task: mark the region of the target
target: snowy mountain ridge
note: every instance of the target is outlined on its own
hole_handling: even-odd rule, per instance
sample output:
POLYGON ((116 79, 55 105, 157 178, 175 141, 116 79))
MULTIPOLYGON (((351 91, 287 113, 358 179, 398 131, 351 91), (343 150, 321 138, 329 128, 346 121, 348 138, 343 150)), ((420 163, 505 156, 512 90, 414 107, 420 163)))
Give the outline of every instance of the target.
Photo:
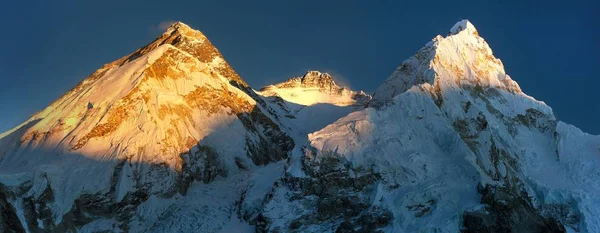
POLYGON ((595 194, 600 192, 600 136, 590 135, 555 118, 550 107, 523 93, 516 82, 505 73, 502 63, 467 19, 455 24, 445 37, 437 36, 398 67, 372 96, 339 86, 329 74, 314 71, 255 91, 244 82, 203 34, 180 22, 174 23, 154 41, 126 56, 102 67, 48 107, 14 129, 0 135, 0 232, 373 232, 600 232, 600 200, 595 194))
POLYGON ((446 37, 438 36, 401 65, 376 91, 368 108, 353 112, 322 129, 308 135, 310 145, 305 148, 303 158, 292 164, 262 211, 267 232, 290 228, 300 232, 361 231, 380 229, 388 232, 598 232, 600 222, 596 194, 600 189, 597 180, 600 174, 595 170, 600 164, 600 137, 586 134, 575 128, 556 120, 549 106, 524 94, 513 80, 505 73, 502 65, 471 23, 465 20, 457 23, 446 37))
POLYGON ((309 71, 301 77, 291 78, 281 83, 267 86, 260 89, 260 94, 266 96, 278 96, 290 102, 303 105, 311 105, 321 103, 329 103, 338 106, 345 106, 357 104, 363 104, 370 100, 370 96, 361 91, 357 92, 348 89, 337 85, 332 77, 327 73, 322 73, 318 71, 309 71))

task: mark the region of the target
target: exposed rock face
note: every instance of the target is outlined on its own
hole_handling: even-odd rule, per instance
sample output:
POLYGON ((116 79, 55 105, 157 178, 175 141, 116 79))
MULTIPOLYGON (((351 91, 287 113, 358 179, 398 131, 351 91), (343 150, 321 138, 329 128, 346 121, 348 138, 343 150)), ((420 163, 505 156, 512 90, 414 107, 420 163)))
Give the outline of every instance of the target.
POLYGON ((0 189, 0 231, 10 233, 20 233, 25 232, 17 215, 16 211, 13 206, 9 203, 5 194, 4 195, 4 190, 0 189))
POLYGON ((261 91, 277 88, 316 88, 325 92, 340 94, 345 91, 350 91, 346 89, 335 84, 333 78, 327 73, 322 73, 318 71, 309 71, 301 77, 291 78, 284 82, 262 88, 261 91))
POLYGON ((125 62, 134 60, 157 48, 162 45, 169 44, 187 53, 202 63, 209 63, 214 62, 215 70, 217 73, 229 80, 237 82, 246 86, 247 85, 225 60, 221 54, 200 31, 192 29, 187 25, 181 22, 177 22, 172 25, 160 36, 151 43, 128 56, 116 61, 125 62))
POLYGON ((465 213, 463 219, 465 228, 460 231, 464 233, 489 232, 504 232, 508 233, 513 232, 540 232, 557 233, 566 232, 565 228, 553 218, 547 218, 543 216, 530 204, 529 200, 514 195, 511 191, 501 187, 494 187, 489 185, 481 190, 482 194, 482 201, 485 205, 484 209, 482 210, 465 213))
POLYGON ((316 157, 314 151, 305 150, 305 155, 302 160, 303 164, 303 170, 307 172, 305 177, 296 177, 288 173, 279 181, 275 185, 275 190, 269 194, 269 200, 262 214, 255 220, 258 232, 375 232, 389 224, 393 217, 390 211, 373 204, 376 200, 371 199, 377 182, 381 182, 378 173, 372 170, 367 170, 359 168, 352 168, 351 164, 341 156, 332 153, 327 156, 316 157))

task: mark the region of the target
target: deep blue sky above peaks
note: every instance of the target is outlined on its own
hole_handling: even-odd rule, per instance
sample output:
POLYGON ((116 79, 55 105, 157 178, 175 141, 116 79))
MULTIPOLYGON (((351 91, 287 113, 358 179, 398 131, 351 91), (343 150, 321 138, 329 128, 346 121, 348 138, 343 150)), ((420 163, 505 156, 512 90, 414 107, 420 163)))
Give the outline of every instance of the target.
POLYGON ((206 34, 237 72, 256 89, 314 69, 328 72, 352 88, 372 92, 387 78, 398 65, 438 34, 444 35, 460 19, 469 19, 491 46, 496 56, 502 60, 508 74, 519 83, 526 93, 550 105, 559 119, 594 134, 600 134, 600 57, 600 0, 575 1, 393 1, 389 0, 369 1, 346 0, 342 1, 305 0, 298 1, 71 1, 24 0, 20 1, 3 1, 0 12, 0 133, 21 123, 75 86, 81 80, 104 64, 121 57, 150 42, 162 32, 165 24, 172 21, 181 21, 206 34))

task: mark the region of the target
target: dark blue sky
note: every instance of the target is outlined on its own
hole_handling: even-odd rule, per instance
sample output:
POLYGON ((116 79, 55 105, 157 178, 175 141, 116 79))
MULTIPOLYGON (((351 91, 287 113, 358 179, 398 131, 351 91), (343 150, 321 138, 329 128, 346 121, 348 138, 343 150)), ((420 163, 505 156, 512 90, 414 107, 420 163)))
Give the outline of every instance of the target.
POLYGON ((467 18, 473 23, 492 48, 496 56, 502 60, 509 75, 518 82, 526 93, 551 105, 559 119, 577 126, 590 133, 600 134, 600 77, 597 70, 600 66, 600 8, 597 0, 575 1, 355 1, 194 1, 174 3, 170 1, 4 1, 0 10, 1 35, 0 40, 0 132, 8 130, 42 109, 102 65, 123 56, 153 40, 161 31, 157 26, 162 22, 178 20, 204 32, 239 74, 255 88, 303 74, 308 68, 330 72, 353 88, 372 92, 405 59, 438 34, 445 34, 456 21, 467 18))

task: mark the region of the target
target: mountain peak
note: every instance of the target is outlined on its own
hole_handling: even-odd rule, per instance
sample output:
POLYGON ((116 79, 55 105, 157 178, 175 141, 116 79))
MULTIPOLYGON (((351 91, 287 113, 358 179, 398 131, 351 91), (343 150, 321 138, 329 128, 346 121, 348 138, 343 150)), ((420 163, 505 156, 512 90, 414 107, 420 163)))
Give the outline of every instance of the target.
POLYGON ((350 105, 370 100, 370 96, 361 91, 359 92, 354 91, 336 84, 333 78, 330 74, 318 71, 312 70, 306 72, 303 76, 291 78, 283 82, 276 84, 267 86, 260 89, 262 95, 267 96, 279 96, 287 101, 304 105, 312 105, 318 103, 329 103, 340 106, 350 105))
POLYGON ((200 31, 192 28, 188 25, 182 22, 178 21, 173 23, 158 37, 158 39, 163 38, 170 38, 174 39, 178 37, 183 37, 188 38, 192 40, 196 40, 201 41, 207 40, 206 36, 200 31))
POLYGON ((309 71, 300 78, 302 83, 311 83, 317 81, 315 82, 322 83, 327 83, 332 85, 336 85, 335 82, 330 74, 312 70, 313 71, 309 71))
POLYGON ((332 89, 345 89, 337 85, 334 80, 330 74, 313 70, 311 70, 306 72, 303 76, 290 78, 283 82, 274 85, 270 85, 262 88, 261 90, 267 90, 275 88, 315 88, 331 90, 332 89))
POLYGON ((177 21, 173 23, 167 28, 170 29, 187 28, 191 29, 191 27, 190 27, 186 24, 180 21, 177 21))
POLYGON ((515 93, 522 93, 520 87, 505 72, 502 62, 495 57, 491 49, 484 39, 480 37, 477 30, 469 20, 463 20, 456 23, 450 30, 447 37, 437 36, 418 51, 410 58, 404 61, 376 91, 373 97, 372 106, 378 106, 387 102, 396 96, 415 86, 426 84, 433 86, 435 90, 441 90, 445 87, 456 89, 467 87, 493 87, 515 93))
POLYGON ((180 21, 177 21, 170 25, 167 29, 162 35, 182 36, 195 38, 198 40, 205 40, 206 36, 200 31, 192 28, 186 24, 180 21))
MULTIPOLYGON (((201 180, 206 183, 226 172, 234 172, 286 158, 294 144, 293 139, 283 132, 273 116, 258 104, 265 103, 247 89, 243 80, 238 76, 204 35, 178 21, 152 42, 126 56, 104 66, 86 78, 74 88, 20 126, 0 136, 0 205, 4 212, 4 177, 9 168, 16 172, 38 171, 51 177, 46 186, 60 204, 46 209, 53 216, 65 216, 85 193, 98 194, 103 203, 128 203, 129 197, 143 191, 148 196, 170 197, 178 193, 184 194, 192 181, 201 180), (80 167, 97 175, 85 179, 86 185, 70 178, 86 177, 75 169, 64 169, 65 167, 80 167), (49 182, 60 185, 50 187, 49 182), (21 156, 21 151, 26 151, 26 156, 21 156)), ((56 225, 65 223, 48 217, 43 224, 44 231, 56 231, 56 225)), ((0 217, 0 232, 6 232, 3 223, 4 217, 0 217)))
POLYGON ((470 34, 478 35, 478 32, 474 25, 467 19, 465 19, 458 22, 450 29, 449 34, 450 35, 455 35, 463 31, 464 31, 470 34))
POLYGON ((170 25, 166 31, 149 44, 131 54, 125 61, 130 61, 147 53, 165 44, 170 44, 186 54, 191 56, 204 64, 209 64, 214 67, 216 71, 224 77, 242 86, 247 86, 246 82, 241 78, 225 60, 221 53, 218 50, 201 31, 194 29, 182 22, 178 21, 170 25))

